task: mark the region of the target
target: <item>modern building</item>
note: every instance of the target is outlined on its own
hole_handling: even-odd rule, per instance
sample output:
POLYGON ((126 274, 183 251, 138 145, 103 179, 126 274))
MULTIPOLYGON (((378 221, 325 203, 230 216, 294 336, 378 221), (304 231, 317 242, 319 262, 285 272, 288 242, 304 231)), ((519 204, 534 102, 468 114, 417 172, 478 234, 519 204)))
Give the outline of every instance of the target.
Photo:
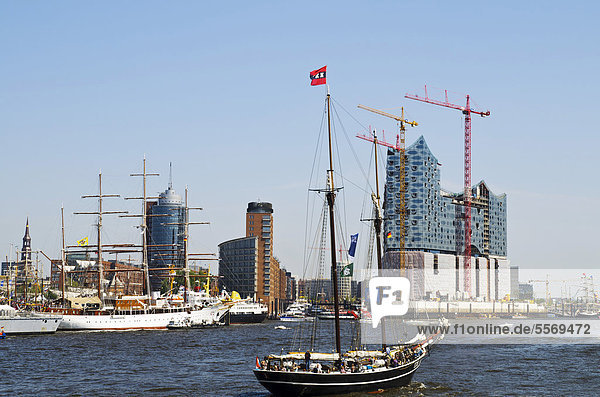
POLYGON ((534 291, 533 284, 525 283, 520 283, 519 286, 519 293, 520 299, 527 300, 533 300, 534 298, 534 291))
POLYGON ((287 301, 292 302, 296 300, 297 298, 297 284, 296 279, 292 276, 291 272, 285 272, 286 280, 286 299, 287 301))
POLYGON ((510 269, 510 294, 511 300, 515 300, 520 299, 519 290, 519 267, 517 266, 511 266, 510 269))
POLYGON ((440 179, 440 164, 429 148, 423 136, 405 150, 404 168, 405 182, 405 217, 402 225, 401 152, 389 148, 387 156, 384 206, 384 234, 385 268, 398 268, 400 261, 400 237, 403 229, 406 237, 404 241, 406 263, 408 268, 423 269, 421 280, 435 283, 428 288, 422 285, 421 292, 424 296, 448 295, 452 299, 477 297, 486 300, 502 299, 510 293, 509 262, 507 258, 506 194, 496 195, 491 192, 483 180, 471 188, 471 250, 472 254, 470 270, 471 290, 466 292, 464 257, 465 213, 463 192, 455 193, 442 189, 440 179))
POLYGON ((293 277, 281 267, 279 260, 273 254, 274 241, 273 224, 273 211, 271 203, 263 202, 250 202, 247 206, 245 228, 247 237, 230 240, 219 244, 219 276, 223 277, 222 284, 229 290, 237 290, 243 298, 249 296, 268 305, 270 314, 282 312, 291 300, 288 296, 293 296, 293 292, 288 294, 288 287, 294 285, 293 277))
MULTIPOLYGON (((440 183, 440 164, 427 145, 422 135, 417 141, 406 149, 405 176, 406 190, 405 197, 406 207, 405 228, 406 232, 405 247, 406 251, 419 251, 452 254, 464 251, 464 206, 462 202, 463 193, 453 193, 442 189, 440 183)), ((491 192, 483 181, 472 187, 471 240, 472 256, 488 256, 507 257, 506 235, 506 194, 496 195, 491 192)), ((384 242, 386 251, 393 251, 399 248, 400 225, 398 214, 400 195, 400 152, 388 149, 384 207, 384 230, 387 237, 384 242)))
POLYGON ((171 266, 177 268, 184 267, 185 253, 185 209, 181 196, 176 193, 169 182, 168 189, 159 195, 158 201, 148 201, 146 210, 147 218, 147 230, 148 258, 151 284, 154 291, 160 290, 162 281, 168 276, 168 270, 158 270, 152 271, 152 269, 165 269, 171 266))
POLYGON ((244 237, 227 241, 218 245, 219 251, 219 275, 221 279, 222 286, 226 288, 229 292, 237 291, 243 299, 249 297, 255 299, 257 290, 259 273, 258 248, 258 236, 252 236, 250 237, 244 237))

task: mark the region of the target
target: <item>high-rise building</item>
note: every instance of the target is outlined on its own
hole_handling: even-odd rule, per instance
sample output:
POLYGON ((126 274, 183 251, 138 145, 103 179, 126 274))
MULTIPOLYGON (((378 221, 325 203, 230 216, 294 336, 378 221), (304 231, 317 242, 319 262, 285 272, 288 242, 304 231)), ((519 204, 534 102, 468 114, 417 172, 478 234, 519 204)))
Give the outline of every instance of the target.
POLYGON ((252 236, 230 240, 219 244, 219 273, 221 284, 230 292, 237 291, 243 299, 249 297, 255 299, 257 290, 259 261, 258 254, 258 237, 252 236))
POLYGON ((273 254, 273 211, 271 203, 263 202, 250 202, 247 207, 245 227, 246 231, 246 237, 227 241, 219 245, 219 274, 222 278, 222 284, 228 289, 238 291, 242 297, 253 296, 257 300, 266 304, 269 308, 269 313, 278 313, 283 311, 289 301, 288 286, 293 286, 294 282, 288 276, 286 270, 281 268, 279 261, 273 254))
POLYGON ((520 298, 519 293, 519 267, 517 266, 511 266, 510 269, 510 296, 511 300, 516 300, 520 298))
POLYGON ((184 267, 185 253, 185 208, 180 195, 176 194, 170 183, 168 189, 159 195, 158 201, 147 201, 147 232, 148 258, 152 290, 160 290, 162 281, 168 274, 168 270, 158 270, 152 271, 152 269, 164 269, 171 266, 178 268, 184 267))
MULTIPOLYGON (((285 281, 282 283, 282 276, 279 261, 273 255, 274 240, 273 219, 273 213, 272 204, 267 202, 249 202, 246 213, 246 237, 256 236, 258 239, 258 261, 257 298, 267 304, 271 313, 276 313, 282 311, 286 297, 285 289, 282 291, 282 284, 285 288, 285 281)), ((283 278, 285 279, 285 272, 283 278)))
MULTIPOLYGON (((431 282, 435 284, 429 294, 454 297, 465 296, 472 297, 477 296, 487 300, 501 299, 510 292, 509 265, 507 258, 506 205, 506 194, 496 195, 492 193, 483 180, 471 188, 471 230, 471 291, 466 291, 464 272, 464 243, 465 227, 464 192, 453 193, 441 188, 440 179, 440 164, 427 145, 423 135, 405 150, 405 216, 403 225, 400 211, 402 198, 400 177, 401 153, 390 148, 387 155, 385 195, 383 208, 384 212, 384 233, 385 267, 398 268, 400 261, 400 237, 403 226, 405 233, 406 266, 425 270, 420 279, 423 283, 431 282)), ((428 295, 423 288, 420 293, 428 295)))

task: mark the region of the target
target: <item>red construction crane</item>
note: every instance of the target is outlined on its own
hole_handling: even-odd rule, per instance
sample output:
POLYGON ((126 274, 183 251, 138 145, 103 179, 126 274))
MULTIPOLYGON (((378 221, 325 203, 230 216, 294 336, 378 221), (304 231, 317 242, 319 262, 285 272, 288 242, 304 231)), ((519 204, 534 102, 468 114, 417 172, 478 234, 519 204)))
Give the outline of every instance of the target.
POLYGON ((440 101, 428 98, 427 89, 425 85, 425 97, 421 97, 417 95, 406 94, 405 98, 416 100, 461 111, 465 117, 464 158, 464 191, 463 195, 465 210, 465 239, 464 262, 465 275, 464 278, 465 289, 470 295, 471 291, 470 273, 471 255, 471 200, 472 196, 471 189, 471 113, 477 114, 483 117, 490 115, 490 111, 481 111, 471 108, 469 95, 466 95, 466 106, 462 106, 454 104, 448 102, 448 97, 447 90, 444 90, 445 96, 445 101, 440 101))

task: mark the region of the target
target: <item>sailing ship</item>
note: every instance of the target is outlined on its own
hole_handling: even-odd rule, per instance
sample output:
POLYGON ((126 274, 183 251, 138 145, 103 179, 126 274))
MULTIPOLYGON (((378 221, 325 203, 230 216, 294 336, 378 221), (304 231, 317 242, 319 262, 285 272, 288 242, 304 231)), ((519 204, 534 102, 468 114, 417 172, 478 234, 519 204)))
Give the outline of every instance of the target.
POLYGON ((146 176, 159 174, 147 174, 146 169, 146 161, 144 157, 142 174, 131 174, 135 176, 143 176, 143 203, 141 215, 127 215, 141 217, 142 241, 142 268, 138 271, 143 271, 147 294, 142 296, 123 296, 114 299, 114 306, 106 305, 102 286, 103 274, 102 245, 101 240, 102 214, 124 213, 120 211, 103 211, 103 198, 118 196, 102 194, 102 173, 99 174, 99 194, 83 197, 98 197, 99 207, 98 212, 84 213, 98 215, 97 231, 98 235, 97 249, 98 291, 99 305, 81 308, 66 308, 64 291, 65 279, 64 271, 65 267, 64 225, 63 220, 63 241, 61 275, 63 290, 63 307, 57 308, 48 308, 46 312, 62 314, 63 318, 59 326, 59 330, 136 330, 167 329, 168 324, 187 323, 209 325, 224 325, 227 314, 231 305, 209 295, 207 291, 194 291, 190 289, 187 247, 188 235, 188 221, 187 190, 186 188, 185 219, 185 256, 184 267, 186 283, 184 296, 179 303, 174 299, 154 299, 151 295, 151 288, 147 257, 146 226, 146 176))
MULTIPOLYGON (((321 353, 308 351, 266 356, 262 361, 256 358, 256 367, 253 372, 259 382, 272 393, 277 396, 308 396, 341 394, 359 392, 368 392, 408 385, 435 340, 432 336, 428 338, 421 334, 406 343, 393 346, 382 345, 381 350, 352 350, 342 353, 340 333, 340 315, 338 287, 338 274, 336 253, 334 207, 337 189, 334 184, 330 107, 331 97, 328 89, 326 98, 328 135, 329 141, 329 166, 325 193, 329 216, 331 264, 331 279, 333 294, 335 333, 335 351, 331 353, 321 353)), ((381 240, 380 242, 382 220, 380 208, 378 205, 379 194, 377 192, 376 209, 376 216, 373 222, 377 239, 378 268, 382 270, 381 240)), ((324 72, 320 76, 324 79, 324 72)))

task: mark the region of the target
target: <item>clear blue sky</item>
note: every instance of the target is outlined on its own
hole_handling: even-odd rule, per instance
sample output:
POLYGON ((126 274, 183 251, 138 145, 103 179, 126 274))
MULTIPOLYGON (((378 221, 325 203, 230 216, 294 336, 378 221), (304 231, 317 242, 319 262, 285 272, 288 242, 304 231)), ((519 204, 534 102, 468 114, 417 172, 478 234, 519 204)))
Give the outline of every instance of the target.
MULTIPOLYGON (((140 171, 144 153, 150 170, 162 173, 149 182, 153 195, 167 188, 169 161, 173 161, 174 187, 179 192, 189 185, 191 204, 206 208, 194 218, 212 223, 193 229, 192 250, 215 253, 220 242, 243 235, 246 203, 259 199, 272 202, 275 210, 275 253, 286 268, 301 275, 307 186, 324 99, 323 87, 309 87, 308 72, 327 64, 332 94, 362 124, 394 132, 393 122, 355 109, 358 103, 393 111, 405 105, 409 116, 421 124, 407 135, 408 144, 422 134, 442 164, 442 187, 458 191, 462 187, 463 121, 458 112, 404 99, 404 94, 421 92, 423 85, 450 91, 457 102, 468 92, 478 106, 492 110, 491 118, 473 120, 473 183, 484 178, 494 193, 508 194, 508 246, 511 262, 522 267, 596 267, 600 217, 597 166, 598 131, 599 9, 597 2, 357 2, 349 1, 310 3, 290 2, 102 1, 0 1, 0 184, 4 192, 0 199, 0 255, 7 256, 11 242, 21 244, 26 216, 30 218, 33 247, 57 257, 60 246, 60 205, 64 202, 69 244, 84 236, 92 236, 92 217, 70 215, 75 211, 94 211, 97 203, 79 196, 97 193, 97 171, 103 170, 106 192, 132 196, 141 194, 141 182, 127 175, 140 171)), ((106 221, 105 242, 135 241, 140 238, 132 221, 106 221)), ((106 208, 136 210, 137 204, 116 200, 107 202, 106 208)), ((354 138, 359 157, 370 153, 365 144, 354 138)), ((348 134, 361 132, 358 124, 347 117, 348 134)), ((357 222, 359 209, 348 209, 349 222, 357 222)))

